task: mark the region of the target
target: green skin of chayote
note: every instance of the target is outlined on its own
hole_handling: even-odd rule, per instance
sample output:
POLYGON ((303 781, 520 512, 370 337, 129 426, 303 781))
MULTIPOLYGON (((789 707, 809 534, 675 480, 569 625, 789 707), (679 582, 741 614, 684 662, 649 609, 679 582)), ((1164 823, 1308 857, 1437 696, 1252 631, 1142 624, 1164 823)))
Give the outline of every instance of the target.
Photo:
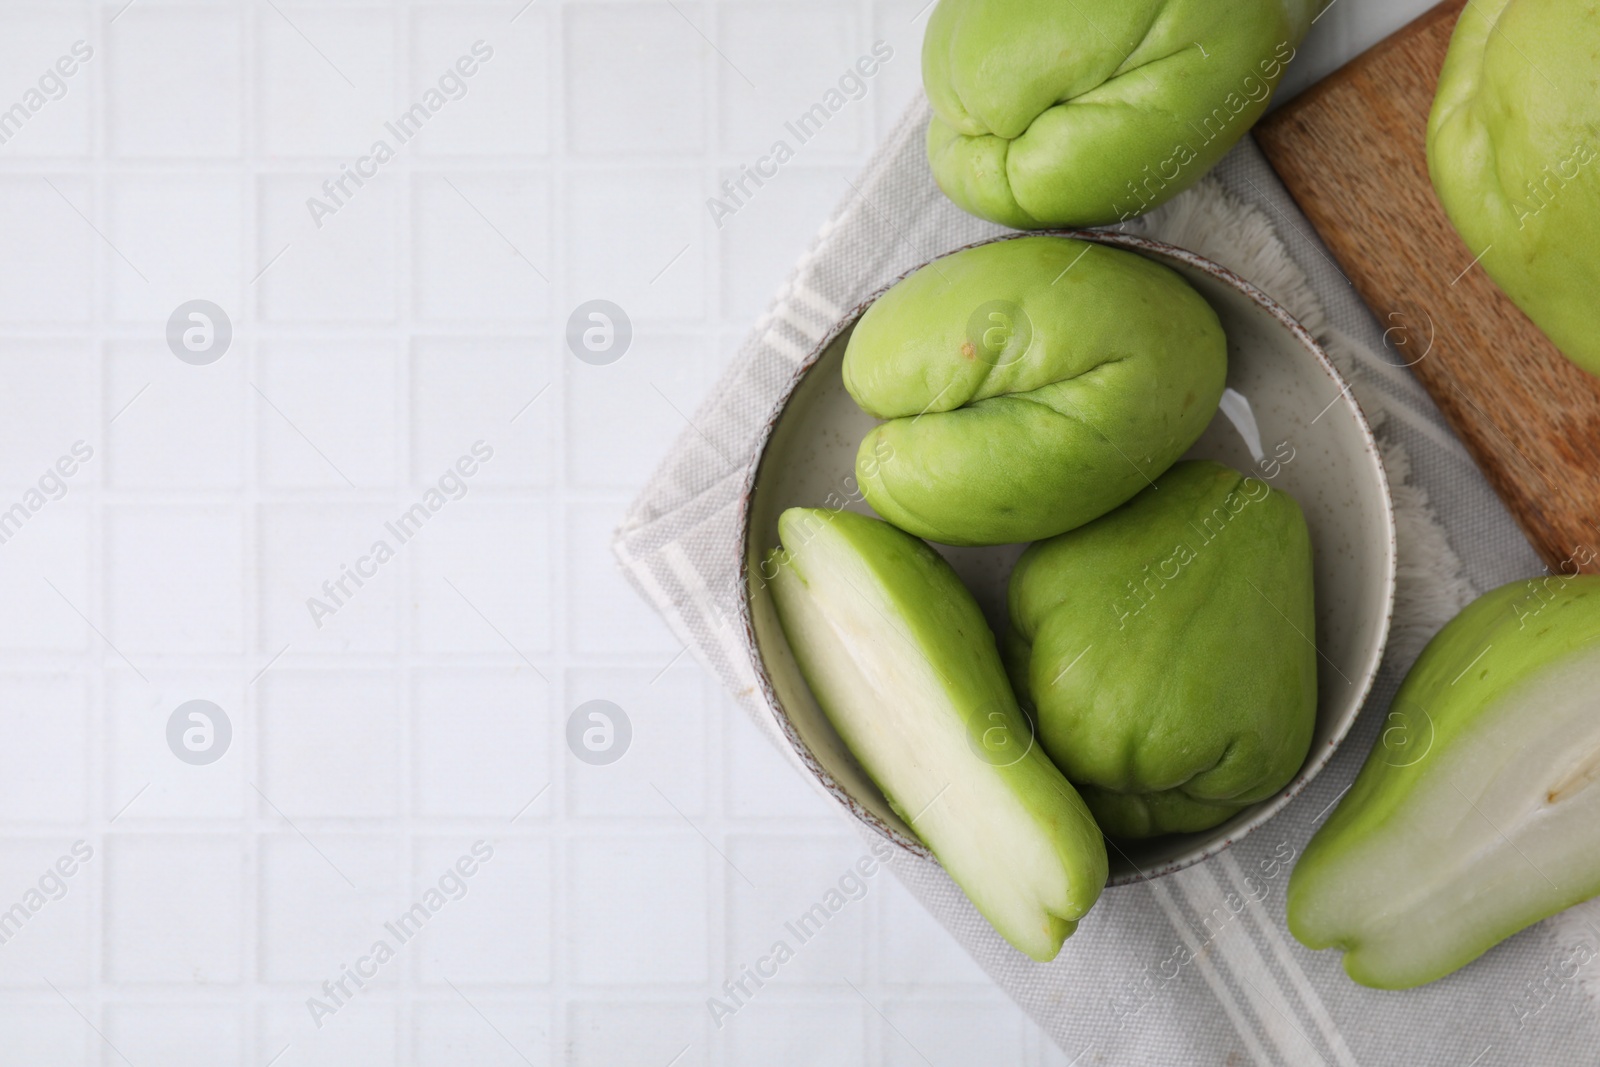
MULTIPOLYGON (((1458 862, 1464 858, 1429 854, 1436 842, 1413 829, 1407 817, 1432 796, 1439 795, 1467 821, 1487 818, 1471 806, 1475 782, 1452 779, 1451 753, 1494 728, 1497 714, 1514 705, 1518 688, 1578 657, 1600 654, 1600 577, 1563 575, 1538 584, 1518 580, 1483 595, 1454 618, 1430 641, 1399 688, 1383 730, 1349 791, 1307 845, 1292 874, 1286 897, 1289 931, 1307 948, 1343 948, 1345 972, 1359 984, 1386 989, 1410 988, 1437 979, 1469 963, 1502 940, 1544 918, 1600 894, 1600 861, 1591 859, 1581 880, 1558 875, 1555 887, 1513 855, 1500 875, 1515 880, 1531 900, 1522 910, 1509 910, 1451 931, 1449 945, 1429 944, 1429 964, 1419 967, 1408 952, 1404 963, 1369 961, 1368 954, 1396 937, 1393 915, 1385 915, 1435 863, 1458 862), (1371 848, 1398 837, 1403 837, 1407 868, 1384 867, 1371 861, 1371 848), (1337 902, 1352 893, 1376 900, 1354 908, 1337 902)), ((1485 894, 1493 888, 1480 880, 1476 890, 1485 894)), ((1538 715, 1537 706, 1522 713, 1538 715)))
POLYGON ((923 83, 934 112, 927 134, 927 151, 935 179, 948 196, 971 214, 1020 229, 1105 224, 1136 216, 1164 202, 1198 180, 1255 123, 1324 0, 941 0, 929 19, 922 54, 923 83))
POLYGON ((919 537, 957 546, 1034 541, 1074 528, 1124 503, 1176 460, 1204 430, 1216 410, 1226 379, 1227 343, 1215 312, 1177 272, 1131 252, 1056 236, 1033 236, 981 245, 941 258, 900 281, 866 311, 850 338, 843 365, 844 384, 864 411, 887 421, 867 434, 858 452, 855 474, 867 501, 883 517, 919 537))
POLYGON ((1292 497, 1217 463, 1198 461, 1179 463, 1125 506, 1095 522, 1028 548, 1009 579, 1006 657, 1016 687, 1034 707, 1040 742, 1082 794, 1106 834, 1125 839, 1206 829, 1278 791, 1304 762, 1315 724, 1317 681, 1311 552, 1306 522, 1292 497))
POLYGON ((1592 374, 1600 369, 1600 197, 1600 14, 1593 5, 1561 0, 1473 0, 1459 17, 1439 80, 1427 134, 1429 172, 1440 202, 1468 249, 1494 281, 1569 359, 1592 374))

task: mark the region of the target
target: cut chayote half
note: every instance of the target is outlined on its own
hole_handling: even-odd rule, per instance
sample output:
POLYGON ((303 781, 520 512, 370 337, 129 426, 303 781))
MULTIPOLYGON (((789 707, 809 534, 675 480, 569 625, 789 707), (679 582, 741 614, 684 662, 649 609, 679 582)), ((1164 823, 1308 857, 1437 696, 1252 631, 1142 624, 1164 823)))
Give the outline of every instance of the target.
MULTIPOLYGON (((1600 87, 1596 75, 1600 43, 1600 15, 1593 6, 1561 0, 1474 0, 1460 14, 1441 75, 1428 129, 1428 161, 1431 178, 1447 215, 1484 270, 1570 360, 1592 373, 1600 374, 1600 159, 1600 87)), ((1468 264, 1439 267, 1446 278, 1468 264)))
POLYGON ((1201 434, 1216 410, 1226 377, 1226 340, 1214 310, 1176 271, 1131 252, 1062 237, 1035 236, 980 245, 936 260, 896 284, 865 312, 849 340, 843 367, 844 384, 864 411, 887 421, 867 434, 859 449, 855 473, 866 499, 881 516, 919 537, 957 546, 1035 541, 1076 527, 1126 502, 1175 461, 1201 434))
POLYGON ((934 112, 927 134, 927 150, 935 180, 951 199, 974 215, 1017 228, 1105 224, 1142 214, 1196 182, 1257 120, 1324 0, 941 0, 929 19, 922 54, 923 83, 934 112))
POLYGON ((814 697, 863 768, 989 922, 1015 947, 1038 961, 1051 960, 1099 895, 1108 873, 1103 836, 1080 797, 1036 744, 1008 683, 992 634, 973 598, 946 561, 925 544, 887 523, 849 512, 792 507, 779 518, 780 547, 764 564, 783 631, 814 697))
POLYGON ((1345 971, 1360 984, 1388 989, 1407 988, 1435 980, 1467 964, 1514 932, 1600 893, 1600 669, 1600 577, 1547 576, 1498 588, 1471 604, 1435 636, 1412 667, 1354 784, 1309 843, 1290 878, 1287 906, 1288 928, 1307 947, 1343 949, 1345 971))
POLYGON ((1206 829, 1283 788, 1304 762, 1315 724, 1317 672, 1310 541, 1300 508, 1288 495, 1215 462, 1180 462, 1125 506, 1090 524, 1028 548, 1009 579, 1007 657, 1017 688, 1033 704, 1040 742, 1082 795, 1107 835, 1128 838, 1206 829))

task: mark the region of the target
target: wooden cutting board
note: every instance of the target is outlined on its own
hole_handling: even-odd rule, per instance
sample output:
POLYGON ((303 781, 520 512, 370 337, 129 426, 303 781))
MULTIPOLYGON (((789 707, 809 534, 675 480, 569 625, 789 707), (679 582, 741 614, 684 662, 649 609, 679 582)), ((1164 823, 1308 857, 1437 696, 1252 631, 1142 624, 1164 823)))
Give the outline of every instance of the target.
POLYGON ((1254 133, 1261 148, 1350 281, 1388 332, 1388 360, 1410 366, 1551 569, 1600 571, 1600 426, 1600 381, 1570 364, 1473 261, 1483 249, 1469 249, 1448 222, 1429 181, 1425 155, 1426 126, 1438 75, 1463 0, 1447 0, 1263 120, 1254 133))

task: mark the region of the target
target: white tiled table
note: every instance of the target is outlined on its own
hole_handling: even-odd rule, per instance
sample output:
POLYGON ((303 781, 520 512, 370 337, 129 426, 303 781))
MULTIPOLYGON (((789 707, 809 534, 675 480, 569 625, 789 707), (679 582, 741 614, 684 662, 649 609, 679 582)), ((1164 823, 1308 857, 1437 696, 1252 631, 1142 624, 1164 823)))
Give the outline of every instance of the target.
MULTIPOLYGON (((611 528, 820 222, 918 85, 919 2, 342 3, 10 0, 0 10, 0 109, 10 108, 79 39, 94 53, 0 148, 0 511, 22 502, 26 515, 0 548, 0 909, 24 904, 0 948, 0 1064, 478 1064, 689 1065, 1066 1063, 887 875, 878 876, 719 1030, 706 1003, 847 873, 863 849, 830 805, 797 779, 621 581, 605 548, 611 528), (772 179, 718 226, 705 200, 768 150, 879 39, 895 54, 772 179), (356 160, 479 39, 494 49, 454 98, 317 226, 305 202, 356 160), (595 297, 622 305, 635 333, 625 357, 604 367, 578 361, 563 340, 570 310, 595 297), (620 762, 591 767, 568 752, 566 717, 592 698, 625 708, 634 738, 620 762), (191 299, 212 300, 232 320, 233 343, 217 362, 195 367, 168 350, 166 319, 191 299), (216 762, 191 766, 168 748, 168 716, 193 698, 221 707, 233 736, 216 762), (494 455, 403 545, 386 528, 480 440, 494 455), (481 839, 495 850, 411 941, 386 930, 481 839), (399 947, 374 977, 318 1026, 307 1004, 382 938, 399 947), (382 538, 396 551, 318 627, 305 603, 382 538), (93 454, 69 477, 26 494, 80 440, 93 454), (81 840, 93 854, 64 879, 45 874, 81 840)), ((1422 6, 1337 0, 1290 84, 1324 71, 1422 6)))

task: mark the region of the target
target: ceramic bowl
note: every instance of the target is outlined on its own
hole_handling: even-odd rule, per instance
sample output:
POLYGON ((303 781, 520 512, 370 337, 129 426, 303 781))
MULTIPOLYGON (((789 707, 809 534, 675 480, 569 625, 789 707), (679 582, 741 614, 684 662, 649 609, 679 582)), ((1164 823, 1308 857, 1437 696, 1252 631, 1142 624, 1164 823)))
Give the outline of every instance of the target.
MULTIPOLYGON (((1222 850, 1279 812, 1324 767, 1356 718, 1374 680, 1390 624, 1396 567, 1393 515, 1387 480, 1370 427, 1342 378, 1310 334, 1267 295, 1231 272, 1189 251, 1127 234, 1073 231, 1061 234, 1129 250, 1178 270, 1216 310, 1228 339, 1228 388, 1217 415, 1185 458, 1211 458, 1261 478, 1292 495, 1305 513, 1313 548, 1319 704, 1312 747, 1299 773, 1281 791, 1208 831, 1120 844, 1110 852, 1112 886, 1177 871, 1222 850)), ((876 421, 859 409, 843 387, 840 365, 854 322, 879 292, 845 317, 804 361, 768 423, 743 497, 742 620, 758 683, 784 734, 809 772, 858 819, 904 848, 930 856, 851 755, 811 695, 783 635, 768 591, 759 579, 759 561, 778 543, 777 517, 790 506, 846 508, 872 514, 855 489, 853 466, 858 443, 876 421)), ((935 545, 972 590, 997 634, 1004 632, 1006 579, 1025 545, 962 548, 935 545)))

